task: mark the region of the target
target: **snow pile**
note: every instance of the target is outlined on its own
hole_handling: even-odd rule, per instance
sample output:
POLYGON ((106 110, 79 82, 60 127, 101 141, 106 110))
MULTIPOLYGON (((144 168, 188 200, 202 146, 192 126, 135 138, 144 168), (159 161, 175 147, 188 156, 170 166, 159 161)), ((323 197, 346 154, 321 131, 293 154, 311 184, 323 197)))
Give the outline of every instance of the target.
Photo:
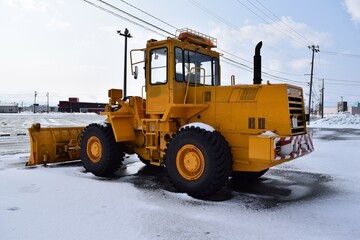
POLYGON ((319 119, 315 121, 310 123, 310 126, 315 127, 338 128, 345 128, 343 127, 352 128, 360 128, 360 115, 355 114, 355 115, 350 114, 352 113, 345 112, 343 113, 338 113, 326 115, 323 119, 319 119))
POLYGON ((261 136, 276 137, 279 136, 277 134, 271 131, 267 131, 263 133, 262 132, 261 136))

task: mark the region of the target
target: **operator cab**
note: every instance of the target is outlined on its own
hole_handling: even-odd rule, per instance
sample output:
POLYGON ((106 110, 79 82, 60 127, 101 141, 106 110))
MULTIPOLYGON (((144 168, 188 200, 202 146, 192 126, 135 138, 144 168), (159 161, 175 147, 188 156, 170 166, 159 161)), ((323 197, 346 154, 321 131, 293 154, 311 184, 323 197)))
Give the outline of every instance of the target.
POLYGON ((195 88, 218 86, 220 85, 220 74, 219 53, 210 49, 216 46, 216 39, 210 37, 193 31, 188 29, 179 30, 178 38, 170 38, 160 41, 152 40, 148 41, 146 49, 146 100, 147 98, 146 111, 149 114, 163 114, 166 110, 169 104, 187 104, 189 103, 186 97, 188 91, 195 88))

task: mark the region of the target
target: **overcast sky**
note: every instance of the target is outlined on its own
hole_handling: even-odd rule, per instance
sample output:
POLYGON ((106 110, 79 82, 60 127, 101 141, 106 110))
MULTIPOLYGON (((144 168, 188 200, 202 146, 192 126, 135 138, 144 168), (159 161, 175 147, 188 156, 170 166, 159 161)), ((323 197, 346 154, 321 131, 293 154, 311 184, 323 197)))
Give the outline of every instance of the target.
MULTIPOLYGON (((234 61, 230 64, 228 59, 222 63, 222 83, 229 84, 231 75, 235 75, 237 83, 251 84, 253 77, 251 71, 254 48, 257 43, 262 40, 263 80, 274 83, 285 82, 301 86, 308 93, 311 53, 309 45, 319 45, 320 52, 315 54, 314 75, 314 98, 315 105, 320 97, 320 90, 323 78, 325 85, 325 106, 334 108, 341 97, 351 105, 360 100, 360 0, 303 0, 299 1, 279 0, 223 0, 180 0, 176 1, 160 0, 153 1, 145 0, 111 0, 107 2, 174 35, 176 28, 191 28, 217 38, 218 47, 225 57, 234 61)), ((147 39, 161 39, 169 35, 95 0, 88 0, 112 11, 118 16, 102 10, 82 0, 0 0, 0 102, 23 102, 26 106, 34 102, 34 91, 38 92, 37 103, 46 104, 46 93, 49 92, 51 105, 57 105, 59 100, 66 100, 70 97, 79 97, 81 101, 107 102, 107 90, 111 88, 122 88, 124 39, 115 32, 128 28, 133 38, 129 39, 128 49, 145 47, 147 39)), ((138 80, 132 80, 129 70, 128 95, 141 95, 141 86, 144 85, 143 72, 138 80)))

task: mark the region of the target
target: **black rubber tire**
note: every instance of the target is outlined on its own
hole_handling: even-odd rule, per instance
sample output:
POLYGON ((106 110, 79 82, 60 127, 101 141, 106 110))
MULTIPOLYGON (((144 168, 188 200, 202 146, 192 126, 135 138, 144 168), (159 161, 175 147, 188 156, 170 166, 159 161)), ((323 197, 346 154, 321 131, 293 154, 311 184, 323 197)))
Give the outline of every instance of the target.
POLYGON ((97 176, 106 177, 111 176, 114 172, 118 170, 121 165, 124 158, 124 153, 123 148, 121 143, 116 143, 111 126, 107 123, 106 126, 94 123, 87 126, 84 130, 81 137, 81 150, 80 157, 84 167, 88 171, 92 173, 97 176), (99 158, 96 162, 90 159, 95 158, 88 155, 88 145, 91 140, 89 139, 96 139, 101 148, 101 154, 99 154, 99 158))
POLYGON ((206 198, 216 193, 223 188, 228 181, 232 171, 232 155, 228 144, 223 136, 217 131, 210 132, 200 128, 191 126, 183 128, 174 135, 167 146, 165 158, 166 162, 166 167, 168 172, 168 176, 171 182, 177 191, 184 192, 193 197, 198 198, 206 198), (204 158, 204 165, 202 173, 195 179, 188 179, 181 174, 177 166, 177 158, 184 146, 195 146, 204 158))
POLYGON ((140 161, 147 166, 151 166, 150 161, 151 160, 147 160, 143 158, 139 155, 137 155, 140 161))
POLYGON ((250 182, 255 181, 266 173, 269 169, 266 169, 259 172, 233 172, 232 176, 232 180, 234 180, 238 182, 250 182))

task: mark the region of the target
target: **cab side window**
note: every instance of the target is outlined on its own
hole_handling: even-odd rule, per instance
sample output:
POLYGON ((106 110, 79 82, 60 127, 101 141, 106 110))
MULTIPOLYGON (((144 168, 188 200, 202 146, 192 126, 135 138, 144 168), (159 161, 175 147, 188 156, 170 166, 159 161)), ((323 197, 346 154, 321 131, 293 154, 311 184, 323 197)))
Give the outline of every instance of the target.
POLYGON ((184 81, 184 63, 183 50, 180 48, 176 47, 175 50, 175 79, 180 82, 184 81))
POLYGON ((213 74, 212 85, 214 86, 218 86, 220 85, 219 68, 219 60, 215 58, 213 59, 212 70, 213 74))
POLYGON ((153 84, 162 84, 166 83, 168 78, 167 75, 167 58, 168 52, 167 48, 158 48, 160 49, 155 49, 151 50, 150 55, 150 70, 151 68, 150 75, 150 83, 153 84))

